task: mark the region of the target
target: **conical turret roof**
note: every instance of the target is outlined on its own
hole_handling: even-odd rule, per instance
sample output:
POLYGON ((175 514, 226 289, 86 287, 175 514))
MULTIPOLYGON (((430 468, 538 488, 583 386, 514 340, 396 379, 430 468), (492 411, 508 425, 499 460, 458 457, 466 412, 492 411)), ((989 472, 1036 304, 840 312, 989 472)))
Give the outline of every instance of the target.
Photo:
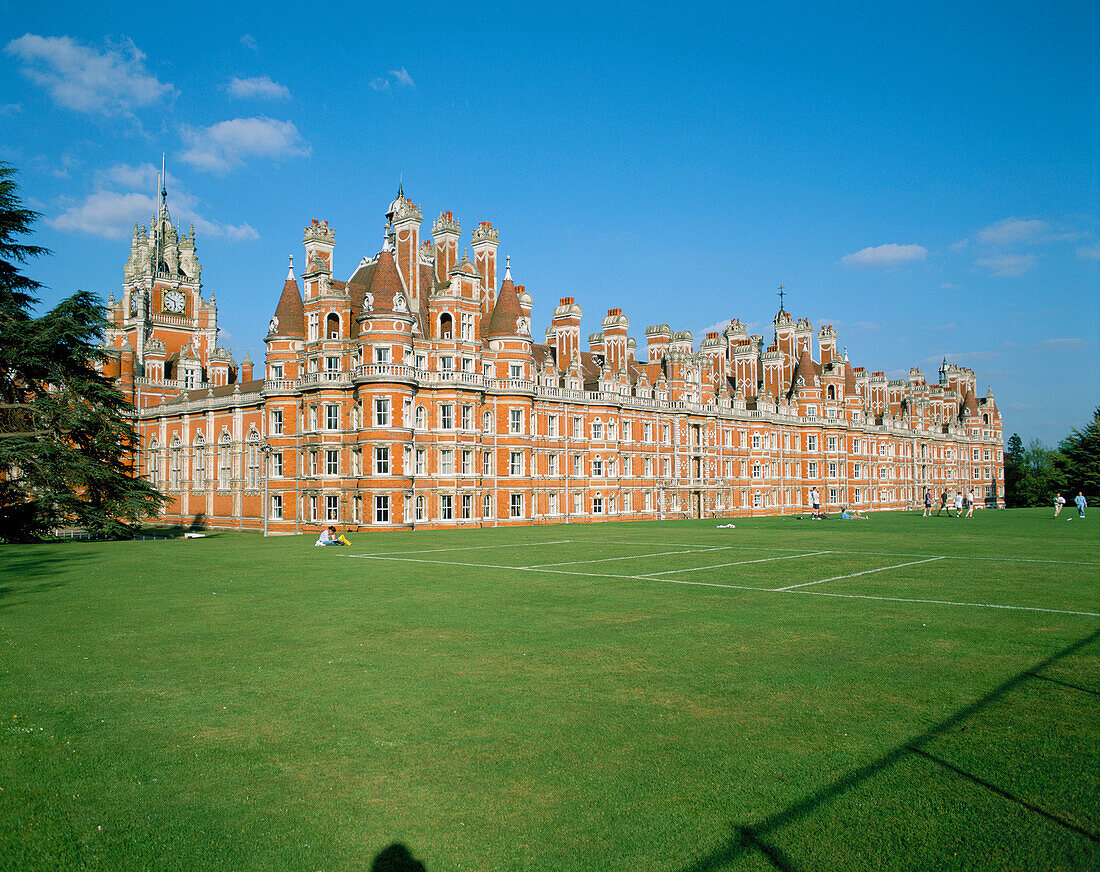
POLYGON ((517 324, 518 320, 524 316, 515 287, 511 279, 507 278, 502 283, 498 297, 490 319, 484 333, 485 338, 518 335, 519 331, 517 324))
POLYGON ((291 268, 288 273, 273 321, 273 328, 269 335, 280 337, 305 339, 304 307, 301 294, 291 268))

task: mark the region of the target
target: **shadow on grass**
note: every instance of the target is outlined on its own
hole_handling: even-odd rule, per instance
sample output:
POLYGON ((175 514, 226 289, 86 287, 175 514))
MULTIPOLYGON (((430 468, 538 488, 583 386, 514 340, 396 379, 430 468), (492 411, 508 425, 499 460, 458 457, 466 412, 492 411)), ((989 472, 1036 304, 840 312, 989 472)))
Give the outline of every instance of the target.
POLYGON ((407 847, 400 843, 394 843, 383 850, 376 856, 371 866, 371 872, 426 872, 426 867, 414 857, 407 847))
MULTIPOLYGON (((14 595, 39 593, 65 586, 71 578, 59 579, 59 568, 63 565, 70 569, 74 562, 72 552, 40 547, 11 546, 5 549, 0 561, 0 576, 5 580, 0 586, 0 600, 5 600, 14 595)), ((12 603, 0 603, 2 608, 12 603)))
POLYGON ((1002 698, 1027 681, 1042 677, 1038 673, 1100 640, 1100 630, 1096 630, 1035 665, 1017 674, 974 702, 915 737, 903 742, 873 761, 851 772, 811 795, 753 825, 736 826, 731 838, 723 845, 704 857, 682 868, 679 872, 715 872, 752 851, 758 852, 774 868, 783 872, 797 872, 797 868, 778 848, 763 840, 781 828, 808 815, 825 803, 841 795, 912 754, 928 760, 1042 817, 1086 838, 1094 844, 1100 844, 1100 836, 1028 801, 938 758, 924 750, 925 745, 1002 698))

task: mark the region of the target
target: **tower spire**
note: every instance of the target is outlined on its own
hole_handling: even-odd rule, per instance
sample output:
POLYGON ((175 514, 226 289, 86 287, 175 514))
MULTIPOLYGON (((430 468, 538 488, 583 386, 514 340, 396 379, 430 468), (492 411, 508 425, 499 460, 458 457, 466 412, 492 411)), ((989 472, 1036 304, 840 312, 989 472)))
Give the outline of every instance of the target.
POLYGON ((784 305, 783 300, 785 292, 785 286, 779 286, 778 291, 778 295, 780 299, 780 312, 784 312, 784 305))
POLYGON ((511 280, 510 269, 510 255, 506 255, 506 269, 504 277, 504 280, 511 280))

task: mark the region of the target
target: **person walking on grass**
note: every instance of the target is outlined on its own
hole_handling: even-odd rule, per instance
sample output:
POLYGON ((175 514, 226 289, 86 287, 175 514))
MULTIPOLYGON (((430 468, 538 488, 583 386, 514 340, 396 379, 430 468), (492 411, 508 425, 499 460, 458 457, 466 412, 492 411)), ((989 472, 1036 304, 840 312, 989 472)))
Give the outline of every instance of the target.
POLYGON ((966 501, 967 503, 967 509, 966 518, 973 518, 975 503, 975 494, 972 487, 968 492, 966 501))
POLYGON ((1087 501, 1083 494, 1080 490, 1078 495, 1074 501, 1081 519, 1085 519, 1085 510, 1087 507, 1087 501))
POLYGON ((924 494, 924 509, 922 517, 931 517, 931 512, 932 498, 930 490, 926 488, 924 494))
POLYGON ((939 516, 942 512, 947 511, 949 515, 948 504, 948 492, 946 489, 942 491, 941 498, 941 503, 940 507, 937 511, 937 516, 939 516))
POLYGON ((1053 502, 1054 508, 1054 513, 1053 517, 1057 518, 1066 503, 1066 501, 1062 494, 1057 492, 1053 502))
POLYGON ((961 489, 955 493, 953 503, 956 518, 960 518, 963 517, 963 495, 961 489))

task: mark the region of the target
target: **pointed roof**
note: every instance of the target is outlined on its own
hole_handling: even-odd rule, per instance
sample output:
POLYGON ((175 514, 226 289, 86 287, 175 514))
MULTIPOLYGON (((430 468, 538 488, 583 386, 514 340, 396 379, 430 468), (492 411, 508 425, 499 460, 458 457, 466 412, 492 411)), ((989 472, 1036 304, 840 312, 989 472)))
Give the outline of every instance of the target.
POLYGON ((291 266, 289 270, 273 321, 273 329, 269 335, 286 338, 305 338, 304 304, 291 266))
MULTIPOLYGON (((367 289, 373 298, 373 308, 393 312, 395 299, 398 295, 406 296, 405 286, 391 251, 383 250, 378 256, 367 289)), ((409 302, 406 297, 406 307, 410 309, 409 302)))
POLYGON ((967 389, 960 408, 960 417, 964 417, 964 412, 966 417, 972 417, 976 419, 979 415, 977 401, 972 387, 968 385, 967 389))
POLYGON ((492 315, 484 332, 484 338, 518 335, 517 322, 523 315, 518 296, 513 281, 509 278, 502 282, 499 294, 492 315))
POLYGON ((789 394, 793 394, 797 390, 801 388, 816 387, 818 383, 818 374, 817 367, 810 355, 809 347, 805 346, 802 352, 793 374, 789 394), (801 378, 802 384, 798 383, 801 378))

